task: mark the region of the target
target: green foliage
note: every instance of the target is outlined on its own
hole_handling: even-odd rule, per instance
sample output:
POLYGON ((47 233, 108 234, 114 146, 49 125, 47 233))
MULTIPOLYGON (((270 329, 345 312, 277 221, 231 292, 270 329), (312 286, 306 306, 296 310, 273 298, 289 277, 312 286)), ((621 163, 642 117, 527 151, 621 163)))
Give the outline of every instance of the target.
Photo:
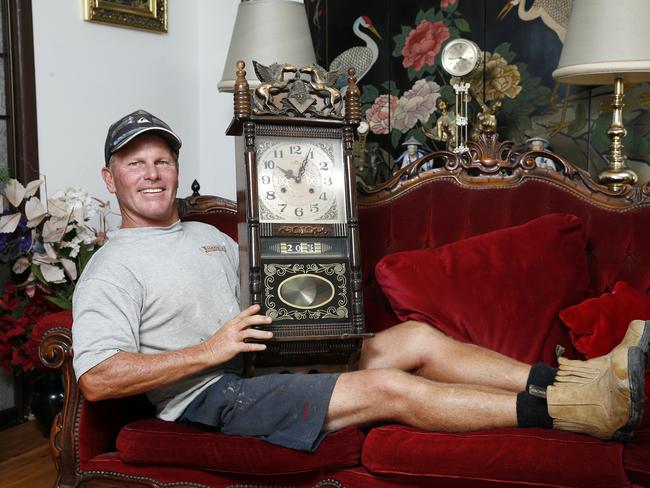
POLYGON ((377 97, 379 96, 379 92, 377 88, 372 85, 368 84, 369 85, 364 85, 361 91, 361 95, 360 100, 363 105, 367 103, 372 104, 377 97))
POLYGON ((588 117, 587 113, 586 104, 582 102, 576 103, 575 112, 575 116, 572 122, 568 125, 567 130, 569 134, 574 135, 578 134, 583 131, 587 124, 588 117))
POLYGON ((510 50, 511 44, 506 42, 500 44, 495 48, 493 52, 501 55, 505 59, 508 64, 511 64, 515 58, 516 55, 510 50))
POLYGON ((402 55, 402 50, 404 46, 405 41, 408 35, 412 31, 412 27, 404 25, 401 25, 401 33, 393 37, 395 45, 392 55, 395 57, 398 57, 402 55))
POLYGON ((391 144, 394 149, 398 146, 401 139, 403 135, 403 133, 398 130, 394 129, 393 129, 390 134, 391 134, 391 144))
POLYGON ((394 80, 388 80, 381 85, 390 95, 399 96, 400 92, 400 91, 396 84, 394 80))
POLYGON ((461 32, 470 32, 471 29, 469 24, 465 19, 461 18, 458 18, 454 20, 454 24, 458 29, 461 32))

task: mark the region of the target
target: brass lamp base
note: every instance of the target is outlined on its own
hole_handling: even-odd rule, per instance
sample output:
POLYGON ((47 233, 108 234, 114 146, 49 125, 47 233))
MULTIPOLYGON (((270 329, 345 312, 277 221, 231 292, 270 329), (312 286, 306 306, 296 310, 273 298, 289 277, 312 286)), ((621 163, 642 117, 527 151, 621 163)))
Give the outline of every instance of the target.
POLYGON ((613 169, 609 168, 600 173, 598 177, 599 183, 608 187, 613 190, 617 190, 625 185, 633 185, 637 183, 638 177, 634 171, 626 167, 622 169, 613 169))
POLYGON ((623 78, 616 78, 614 85, 614 94, 612 104, 613 113, 612 116, 612 123, 607 132, 611 142, 609 146, 610 152, 607 158, 609 162, 609 167, 598 176, 599 182, 613 190, 619 190, 622 186, 635 184, 638 180, 636 173, 630 169, 626 167, 625 162, 626 157, 623 150, 624 148, 622 141, 626 134, 626 130, 623 125, 622 116, 623 100, 624 96, 623 83, 623 78))

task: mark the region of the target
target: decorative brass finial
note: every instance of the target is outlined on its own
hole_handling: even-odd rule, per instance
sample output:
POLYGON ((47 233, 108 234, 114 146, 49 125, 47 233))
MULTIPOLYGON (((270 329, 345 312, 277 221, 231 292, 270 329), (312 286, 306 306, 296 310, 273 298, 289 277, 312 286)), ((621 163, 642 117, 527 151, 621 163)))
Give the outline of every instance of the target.
POLYGON ((350 67, 348 70, 348 87, 345 96, 345 116, 349 124, 359 125, 361 118, 361 114, 360 91, 356 82, 356 73, 354 68, 350 67))
POLYGON ((234 89, 234 114, 236 118, 249 118, 251 114, 251 109, 249 87, 246 77, 245 64, 243 60, 238 60, 236 64, 237 67, 235 84, 234 89))

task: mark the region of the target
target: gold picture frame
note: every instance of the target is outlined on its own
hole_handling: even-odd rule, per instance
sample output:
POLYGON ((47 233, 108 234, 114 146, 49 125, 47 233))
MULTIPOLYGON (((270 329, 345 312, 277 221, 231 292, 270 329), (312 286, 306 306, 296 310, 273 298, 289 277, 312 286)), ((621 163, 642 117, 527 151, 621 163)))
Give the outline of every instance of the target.
POLYGON ((166 33, 168 28, 168 0, 83 0, 84 19, 88 21, 143 30, 151 32, 166 33))

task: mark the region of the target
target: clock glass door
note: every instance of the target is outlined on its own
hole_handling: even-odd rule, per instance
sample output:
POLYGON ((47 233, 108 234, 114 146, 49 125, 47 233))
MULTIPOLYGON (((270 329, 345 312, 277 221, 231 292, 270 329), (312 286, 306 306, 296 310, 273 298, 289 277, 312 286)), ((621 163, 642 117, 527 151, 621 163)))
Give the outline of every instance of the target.
POLYGON ((345 189, 345 175, 342 144, 339 139, 266 136, 258 136, 256 140, 258 193, 260 212, 260 222, 272 223, 293 222, 303 224, 333 224, 346 222, 345 189))

